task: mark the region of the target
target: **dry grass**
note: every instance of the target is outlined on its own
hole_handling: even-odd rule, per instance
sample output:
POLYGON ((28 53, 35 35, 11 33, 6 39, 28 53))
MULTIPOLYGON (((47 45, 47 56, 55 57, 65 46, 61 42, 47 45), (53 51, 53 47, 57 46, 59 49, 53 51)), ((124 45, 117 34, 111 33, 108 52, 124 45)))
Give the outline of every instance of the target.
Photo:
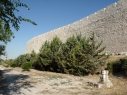
POLYGON ((115 56, 110 56, 106 61, 107 63, 112 61, 119 60, 121 58, 125 58, 127 56, 123 55, 119 55, 115 56))
MULTIPOLYGON (((30 76, 30 83, 36 87, 32 88, 28 88, 31 89, 35 89, 30 91, 34 91, 36 90, 42 95, 42 94, 45 95, 127 95, 127 78, 125 78, 121 76, 109 76, 109 78, 113 84, 113 87, 111 88, 100 88, 100 89, 95 87, 89 86, 87 84, 88 81, 93 81, 97 83, 99 80, 99 76, 97 75, 93 75, 81 77, 69 75, 67 74, 54 73, 50 72, 46 72, 38 71, 31 69, 31 71, 29 72, 24 72, 22 73, 26 74, 30 76)), ((117 60, 117 59, 125 57, 126 56, 110 56, 107 62, 117 60)), ((19 68, 15 68, 11 71, 16 71, 21 72, 23 71, 19 68)), ((24 82, 26 81, 24 80, 23 80, 24 82)), ((0 74, 1 76, 1 72, 0 74)), ((36 95, 38 95, 37 93, 36 95)))

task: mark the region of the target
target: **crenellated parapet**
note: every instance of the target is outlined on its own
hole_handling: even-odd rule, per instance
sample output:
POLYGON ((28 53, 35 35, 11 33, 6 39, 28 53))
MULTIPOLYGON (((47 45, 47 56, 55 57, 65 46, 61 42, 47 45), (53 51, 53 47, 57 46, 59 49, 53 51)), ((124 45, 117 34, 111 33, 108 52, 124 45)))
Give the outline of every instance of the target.
POLYGON ((39 50, 43 43, 47 40, 51 41, 54 36, 58 36, 63 42, 69 37, 76 34, 80 33, 85 36, 90 36, 92 32, 95 32, 96 36, 96 37, 99 41, 102 40, 103 40, 103 45, 107 45, 105 46, 107 47, 105 51, 108 53, 114 53, 127 52, 127 0, 119 0, 119 1, 112 4, 103 9, 92 14, 91 15, 84 18, 75 22, 59 28, 53 30, 35 37, 28 41, 26 45, 26 53, 30 53, 33 49, 35 52, 39 52, 39 50))

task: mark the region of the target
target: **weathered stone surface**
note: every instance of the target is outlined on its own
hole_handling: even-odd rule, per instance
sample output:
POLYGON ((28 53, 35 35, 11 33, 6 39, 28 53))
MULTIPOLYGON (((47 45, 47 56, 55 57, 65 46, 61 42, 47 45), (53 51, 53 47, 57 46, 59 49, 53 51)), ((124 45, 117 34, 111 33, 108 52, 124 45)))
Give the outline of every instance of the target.
POLYGON ((85 36, 90 36, 92 32, 95 32, 96 37, 99 41, 102 40, 103 40, 103 45, 106 45, 106 49, 105 51, 109 54, 113 54, 111 53, 117 54, 121 52, 127 52, 127 0, 119 0, 118 2, 111 5, 97 12, 96 13, 82 19, 73 23, 51 31, 41 35, 35 37, 28 41, 26 47, 26 53, 30 53, 33 49, 35 52, 39 52, 39 50, 42 45, 46 40, 50 40, 55 36, 57 35, 63 42, 69 37, 78 33, 80 33, 85 36))
POLYGON ((108 75, 109 71, 107 70, 102 70, 101 74, 100 75, 100 79, 98 84, 98 88, 106 87, 107 88, 111 88, 113 85, 111 81, 109 80, 108 75))

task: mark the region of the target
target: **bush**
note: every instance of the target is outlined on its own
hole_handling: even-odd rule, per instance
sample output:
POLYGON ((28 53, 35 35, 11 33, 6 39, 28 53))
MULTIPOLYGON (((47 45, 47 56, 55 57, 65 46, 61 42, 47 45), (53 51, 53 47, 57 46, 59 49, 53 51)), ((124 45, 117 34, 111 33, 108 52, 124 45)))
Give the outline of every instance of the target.
POLYGON ((120 59, 121 64, 121 68, 125 75, 127 76, 127 59, 123 58, 125 59, 120 59))
POLYGON ((16 63, 18 67, 21 67, 22 64, 28 62, 30 62, 30 54, 21 54, 23 55, 19 55, 14 61, 14 63, 16 63))
POLYGON ((107 64, 107 68, 109 71, 109 73, 115 74, 121 72, 122 72, 121 67, 121 65, 120 60, 116 60, 107 64))
POLYGON ((126 71, 127 69, 127 59, 120 59, 122 70, 126 71))
POLYGON ((108 69, 110 73, 115 74, 120 73, 124 73, 124 75, 127 71, 127 59, 125 58, 121 58, 123 59, 120 59, 116 61, 111 62, 107 64, 107 69, 108 69))
POLYGON ((18 67, 16 63, 12 63, 11 65, 10 63, 10 67, 18 67))
POLYGON ((32 64, 28 62, 27 63, 23 63, 21 66, 24 71, 28 71, 32 68, 32 64))
POLYGON ((1 64, 5 67, 9 67, 9 64, 5 63, 1 64))
POLYGON ((113 64, 112 63, 108 63, 107 66, 107 68, 110 74, 113 73, 113 64))
POLYGON ((0 58, 0 64, 1 66, 4 62, 4 60, 0 58))

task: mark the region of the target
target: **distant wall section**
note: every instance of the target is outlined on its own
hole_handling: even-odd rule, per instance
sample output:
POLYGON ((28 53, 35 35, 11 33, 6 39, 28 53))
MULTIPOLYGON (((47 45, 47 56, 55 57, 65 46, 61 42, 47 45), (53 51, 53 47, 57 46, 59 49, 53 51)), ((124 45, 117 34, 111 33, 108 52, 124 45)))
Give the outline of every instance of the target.
POLYGON ((96 36, 96 37, 99 41, 102 40, 103 40, 103 45, 106 45, 106 50, 104 50, 108 53, 112 53, 127 52, 127 0, 119 0, 118 2, 111 5, 91 15, 73 23, 51 31, 40 35, 33 38, 27 42, 26 47, 26 53, 30 53, 33 50, 38 53, 40 48, 45 41, 48 40, 53 40, 51 39, 55 36, 57 36, 63 41, 64 41, 69 37, 78 33, 80 33, 85 36, 90 36, 92 32, 95 32, 96 36))

